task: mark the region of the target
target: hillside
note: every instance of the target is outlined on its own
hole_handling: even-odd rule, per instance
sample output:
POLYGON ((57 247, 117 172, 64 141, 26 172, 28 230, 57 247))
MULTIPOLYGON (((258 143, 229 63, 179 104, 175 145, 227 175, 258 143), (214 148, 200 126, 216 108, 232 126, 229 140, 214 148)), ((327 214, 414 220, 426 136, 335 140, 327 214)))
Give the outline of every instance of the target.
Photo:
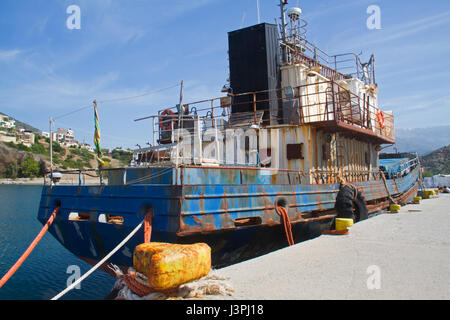
POLYGON ((41 132, 42 131, 28 124, 22 122, 8 115, 1 112, 0 111, 0 115, 4 115, 7 116, 12 119, 16 121, 16 128, 19 129, 24 129, 28 131, 30 131, 34 133, 40 134, 41 132))
MULTIPOLYGON (((11 142, 0 142, 0 178, 24 178, 41 177, 50 170, 50 142, 49 138, 42 137, 40 130, 28 124, 24 123, 5 114, 0 112, 0 115, 5 115, 15 120, 15 130, 22 129, 35 133, 35 143, 30 147, 20 144, 15 144, 11 142)), ((63 147, 59 143, 53 142, 53 168, 58 171, 62 170, 83 169, 98 169, 98 164, 94 153, 78 146, 68 147, 63 147)), ((110 154, 106 154, 106 150, 103 151, 105 156, 103 158, 107 164, 105 168, 125 167, 131 161, 132 155, 129 151, 118 149, 114 149, 110 154)))
MULTIPOLYGON (((6 143, 0 142, 0 177, 5 178, 38 177, 49 171, 50 167, 50 146, 48 138, 36 136, 36 143, 30 148, 20 144, 6 143)), ((97 169, 98 165, 94 153, 88 151, 88 150, 76 147, 63 147, 54 142, 53 145, 53 156, 54 170, 91 169, 97 169)), ((131 160, 131 153, 120 150, 113 150, 110 156, 102 157, 109 164, 105 167, 115 168, 113 167, 121 167, 128 164, 131 160)))
POLYGON ((437 150, 421 158, 421 163, 427 173, 429 173, 425 175, 446 174, 450 174, 450 144, 437 150))

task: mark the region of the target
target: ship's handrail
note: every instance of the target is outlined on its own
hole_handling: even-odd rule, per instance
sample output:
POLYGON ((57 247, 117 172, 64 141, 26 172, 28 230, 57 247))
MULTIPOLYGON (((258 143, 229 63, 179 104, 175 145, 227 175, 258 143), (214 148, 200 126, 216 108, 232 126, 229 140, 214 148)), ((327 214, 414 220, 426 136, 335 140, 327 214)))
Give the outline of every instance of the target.
MULTIPOLYGON (((394 116, 384 112, 370 103, 368 96, 364 99, 351 92, 338 83, 331 81, 329 86, 323 91, 309 93, 307 89, 310 85, 299 86, 299 90, 307 93, 302 93, 295 96, 305 97, 309 100, 314 101, 303 105, 303 109, 316 110, 316 113, 303 114, 303 124, 311 124, 323 122, 336 121, 342 122, 362 129, 366 129, 372 131, 379 136, 388 138, 392 140, 395 140, 394 127, 394 116), (325 93, 325 100, 323 98, 325 93)), ((326 81, 317 84, 323 84, 328 82, 326 81)))
MULTIPOLYGON (((352 170, 338 169, 334 170, 312 169, 306 172, 301 170, 289 169, 281 169, 258 167, 220 166, 222 167, 210 167, 219 170, 273 170, 285 174, 292 174, 299 175, 302 181, 307 181, 312 184, 339 183, 342 178, 348 182, 354 182, 380 179, 382 171, 380 168, 369 170, 352 170)), ((108 173, 121 172, 126 177, 126 171, 130 169, 134 170, 139 169, 161 169, 162 171, 158 172, 154 172, 136 179, 122 183, 125 185, 130 185, 144 183, 144 181, 162 175, 175 168, 175 165, 148 165, 144 167, 125 167, 113 168, 91 169, 84 169, 57 171, 63 175, 76 175, 79 177, 78 182, 67 183, 67 181, 61 184, 68 185, 75 185, 79 186, 90 185, 95 185, 108 184, 108 173), (87 175, 98 179, 98 184, 86 183, 82 176, 87 175), (95 172, 95 176, 91 174, 95 172)), ((400 171, 392 172, 385 177, 388 179, 396 179, 404 176, 419 166, 419 158, 415 157, 402 164, 402 168, 400 171)), ((201 165, 180 165, 181 171, 184 168, 208 168, 207 166, 201 165)), ((44 185, 53 185, 50 180, 44 177, 44 185)), ((180 178, 183 179, 182 173, 180 178)))
POLYGON ((373 180, 378 180, 381 176, 380 170, 324 170, 316 169, 311 172, 312 177, 315 179, 316 184, 335 183, 339 183, 342 179, 347 182, 353 182, 373 180))
MULTIPOLYGON (((56 172, 61 173, 61 178, 57 179, 59 181, 53 182, 50 180, 51 172, 47 172, 44 176, 44 185, 49 185, 51 186, 59 183, 65 185, 75 185, 79 186, 86 185, 98 185, 93 182, 98 180, 99 185, 107 185, 108 183, 109 173, 116 173, 118 172, 125 175, 127 169, 145 169, 150 168, 149 166, 141 167, 132 167, 129 166, 125 167, 110 168, 88 169, 60 170, 56 172), (78 178, 76 182, 73 178, 68 180, 66 176, 77 176, 78 178), (94 179, 86 183, 86 176, 94 179)), ((143 176, 130 181, 124 181, 124 185, 138 184, 141 181, 163 175, 169 172, 175 166, 171 164, 164 165, 152 165, 151 168, 162 169, 162 172, 158 172, 143 176)), ((123 177, 126 178, 126 175, 123 177)))
POLYGON ((388 167, 386 171, 384 171, 387 178, 391 179, 392 178, 397 178, 402 177, 409 173, 412 170, 419 166, 419 158, 415 158, 411 159, 403 163, 399 164, 401 170, 394 171, 389 169, 388 167))
MULTIPOLYGON (((306 171, 291 169, 279 169, 259 167, 246 167, 228 166, 212 167, 196 165, 181 165, 177 168, 182 171, 188 169, 197 169, 234 170, 241 172, 247 170, 253 171, 258 170, 266 171, 271 170, 276 171, 278 175, 292 175, 300 177, 299 183, 308 184, 329 184, 340 183, 341 179, 348 182, 353 182, 373 180, 378 180, 381 175, 381 170, 377 169, 367 170, 351 170, 339 169, 333 170, 311 169, 306 171)), ((162 175, 169 174, 172 170, 176 170, 175 165, 157 166, 149 166, 143 167, 126 167, 102 169, 85 169, 58 171, 63 177, 66 175, 71 176, 75 175, 82 176, 94 172, 96 173, 93 180, 86 182, 83 178, 77 181, 64 179, 58 183, 52 183, 46 178, 44 185, 93 186, 106 185, 112 185, 109 181, 110 173, 119 172, 121 179, 125 177, 127 170, 144 170, 148 169, 150 173, 129 181, 124 178, 122 183, 117 184, 117 180, 113 185, 133 185, 148 184, 162 175), (150 170, 155 168, 161 170, 156 172, 150 170)), ((411 165, 400 173, 388 178, 395 178, 403 176, 417 166, 417 161, 411 161, 411 165)), ((184 185, 183 178, 183 174, 180 174, 181 181, 178 182, 184 185)), ((287 184, 292 184, 293 180, 287 184)), ((173 184, 178 183, 174 180, 173 184)))
MULTIPOLYGON (((385 138, 389 141, 395 140, 394 129, 394 116, 382 111, 372 103, 368 96, 360 97, 345 88, 335 80, 324 80, 300 86, 235 94, 183 104, 183 114, 180 118, 182 122, 180 127, 188 129, 187 123, 192 125, 196 121, 200 120, 202 132, 209 128, 219 128, 223 130, 231 128, 230 118, 232 108, 242 108, 246 111, 253 112, 253 125, 259 126, 257 112, 265 112, 262 125, 265 126, 270 125, 268 117, 280 124, 306 124, 319 125, 333 122, 337 122, 348 125, 356 131, 366 130, 381 138, 385 138), (270 108, 270 104, 277 104, 277 111, 282 110, 284 112, 275 114, 270 108), (298 117, 286 117, 287 111, 298 111, 298 117), (319 91, 314 91, 316 87, 324 88, 319 91), (294 103, 294 107, 287 105, 294 103), (377 120, 380 116, 381 120, 377 120)), ((153 129, 154 145, 164 143, 172 143, 171 133, 178 125, 179 115, 169 116, 161 116, 162 110, 154 118, 153 129)), ((172 110, 174 114, 178 111, 178 107, 166 108, 172 110)), ((377 87, 370 87, 373 91, 377 87)))
MULTIPOLYGON (((290 53, 290 57, 289 64, 296 64, 301 63, 307 65, 309 68, 320 67, 319 73, 323 76, 329 79, 343 80, 349 77, 349 76, 342 73, 337 69, 337 66, 334 69, 328 65, 330 65, 328 61, 320 56, 317 51, 311 50, 308 46, 304 46, 304 48, 311 52, 314 52, 314 57, 310 57, 304 54, 293 54, 297 51, 286 44, 286 46, 288 49, 288 53, 290 53)), ((335 64, 337 65, 337 60, 335 64)))
POLYGON ((280 38, 280 45, 286 47, 288 55, 288 64, 304 63, 310 67, 321 67, 320 73, 324 76, 330 79, 344 79, 352 77, 356 77, 369 85, 375 84, 374 55, 372 54, 368 63, 362 63, 358 54, 352 53, 347 53, 331 55, 322 50, 313 43, 309 41, 302 35, 295 32, 288 36, 286 44, 280 38), (365 66, 367 69, 363 70, 365 66))

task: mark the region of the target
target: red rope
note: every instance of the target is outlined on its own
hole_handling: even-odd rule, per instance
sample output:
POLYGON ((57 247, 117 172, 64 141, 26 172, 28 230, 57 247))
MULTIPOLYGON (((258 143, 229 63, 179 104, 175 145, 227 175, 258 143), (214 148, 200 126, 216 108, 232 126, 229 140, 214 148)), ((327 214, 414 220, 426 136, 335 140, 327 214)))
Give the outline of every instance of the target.
POLYGON ((281 206, 277 207, 278 211, 281 212, 281 218, 282 216, 283 223, 285 230, 286 236, 289 246, 295 245, 294 244, 294 242, 292 232, 292 228, 289 217, 285 208, 281 206))
POLYGON ((138 280, 136 276, 131 274, 124 274, 123 279, 128 288, 134 293, 142 297, 156 291, 152 289, 152 288, 138 280))
POLYGON ((53 212, 47 222, 36 237, 23 254, 17 261, 10 269, 2 278, 0 281, 0 288, 7 282, 18 269, 22 264, 28 257, 29 255, 42 238, 52 223, 56 215, 59 211, 60 207, 57 207, 53 212))
POLYGON ((150 243, 151 239, 152 229, 152 217, 153 217, 152 213, 147 213, 149 214, 146 214, 144 222, 144 242, 146 243, 150 243))
POLYGON ((126 286, 135 294, 141 297, 146 296, 151 293, 159 292, 166 294, 171 294, 175 292, 178 288, 174 288, 163 290, 157 290, 149 286, 147 278, 141 274, 139 274, 136 272, 131 272, 120 277, 124 280, 126 286))
MULTIPOLYGON (((134 293, 140 296, 140 297, 145 296, 155 291, 147 284, 145 279, 143 279, 133 272, 133 273, 123 275, 123 279, 127 287, 134 293)), ((152 220, 153 216, 152 213, 148 213, 145 215, 144 226, 144 243, 150 243, 151 239, 152 229, 152 220)))

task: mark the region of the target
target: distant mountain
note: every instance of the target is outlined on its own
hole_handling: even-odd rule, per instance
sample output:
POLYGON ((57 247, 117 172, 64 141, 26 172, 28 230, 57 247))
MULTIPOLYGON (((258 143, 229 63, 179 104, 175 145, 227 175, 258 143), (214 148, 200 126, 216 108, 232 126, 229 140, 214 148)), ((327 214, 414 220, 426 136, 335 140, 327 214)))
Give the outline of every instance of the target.
POLYGON ((421 164, 425 170, 434 174, 450 174, 450 145, 439 149, 425 156, 420 158, 421 164))
POLYGON ((31 132, 40 134, 41 132, 42 131, 28 124, 22 122, 8 115, 1 112, 0 111, 0 115, 4 115, 9 117, 10 118, 15 120, 16 122, 16 128, 19 129, 24 129, 31 132))
POLYGON ((425 155, 444 146, 450 145, 450 126, 438 126, 436 127, 405 129, 400 128, 395 130, 396 138, 396 143, 394 146, 384 149, 383 152, 416 152, 420 155, 425 155))

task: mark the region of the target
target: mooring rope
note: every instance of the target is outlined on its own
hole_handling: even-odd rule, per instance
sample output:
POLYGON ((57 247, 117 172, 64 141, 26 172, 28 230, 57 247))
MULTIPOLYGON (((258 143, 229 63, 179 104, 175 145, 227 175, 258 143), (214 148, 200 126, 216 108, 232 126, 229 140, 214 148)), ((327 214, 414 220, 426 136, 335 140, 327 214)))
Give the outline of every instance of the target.
POLYGON ((120 243, 107 255, 87 272, 81 277, 60 293, 51 299, 52 300, 57 300, 75 287, 85 279, 103 264, 114 254, 127 242, 133 237, 142 226, 145 222, 143 221, 120 243))
POLYGON ((292 228, 289 217, 287 211, 284 207, 280 206, 279 205, 276 209, 277 213, 280 212, 279 214, 281 215, 287 239, 289 246, 291 246, 295 244, 292 233, 292 228))
POLYGON ((40 232, 26 250, 13 266, 10 269, 2 278, 0 281, 0 288, 6 283, 19 268, 28 257, 42 238, 52 223, 56 215, 59 211, 61 207, 57 207, 53 212, 52 214, 40 232))
MULTIPOLYGON (((217 270, 211 269, 208 275, 196 280, 183 284, 176 288, 166 291, 156 291, 152 289, 145 292, 137 293, 135 292, 136 288, 131 288, 127 283, 123 277, 126 276, 114 265, 110 268, 115 271, 119 279, 115 282, 114 289, 118 291, 115 300, 167 300, 174 299, 178 300, 185 299, 198 299, 206 295, 216 296, 215 299, 219 296, 232 296, 234 291, 233 285, 229 282, 230 278, 220 275, 217 270)), ((138 284, 147 290, 148 286, 148 278, 144 275, 138 273, 133 268, 129 268, 128 274, 133 273, 138 274, 139 278, 135 277, 133 285, 138 284)))
MULTIPOLYGON (((390 203, 398 204, 397 201, 394 200, 389 191, 389 189, 387 183, 386 178, 383 172, 384 171, 380 171, 383 182, 388 196, 388 199, 392 202, 390 203)), ((395 178, 394 181, 395 183, 395 178)))

